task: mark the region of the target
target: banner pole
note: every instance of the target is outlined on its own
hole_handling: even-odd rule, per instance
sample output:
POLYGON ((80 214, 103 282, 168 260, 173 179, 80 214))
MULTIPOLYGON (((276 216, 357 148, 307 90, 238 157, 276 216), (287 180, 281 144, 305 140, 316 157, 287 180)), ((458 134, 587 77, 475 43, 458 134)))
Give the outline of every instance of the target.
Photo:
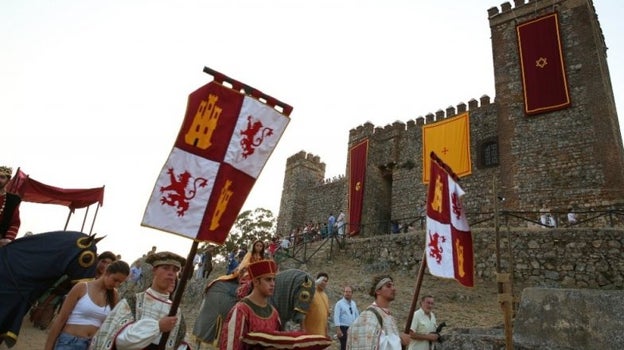
POLYGON ((413 315, 416 309, 418 303, 419 295, 423 279, 426 266, 427 265, 426 260, 426 253, 427 255, 426 248, 424 251, 417 278, 413 297, 409 312, 406 323, 405 332, 409 334, 412 320, 413 319, 413 315))
MULTIPOLYGON (((181 274, 181 279, 175 291, 175 295, 171 306, 170 311, 168 316, 176 316, 178 308, 181 302, 182 296, 184 292, 187 282, 193 270, 194 266, 193 261, 197 251, 199 242, 196 240, 194 240, 190 250, 184 267, 181 274)), ((170 332, 163 332, 157 349, 160 350, 164 350, 166 346, 166 343, 169 337, 170 332)))

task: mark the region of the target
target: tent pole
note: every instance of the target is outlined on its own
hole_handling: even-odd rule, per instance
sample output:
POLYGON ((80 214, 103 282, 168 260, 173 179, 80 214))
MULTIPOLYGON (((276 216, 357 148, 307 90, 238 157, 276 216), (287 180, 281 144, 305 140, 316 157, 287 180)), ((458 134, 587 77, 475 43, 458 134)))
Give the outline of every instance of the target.
POLYGON ((84 228, 87 217, 89 211, 89 207, 91 206, 87 206, 86 209, 85 214, 83 220, 83 221, 80 232, 84 232, 84 228))
POLYGON ((66 220, 66 225, 65 223, 64 231, 66 231, 68 226, 69 221, 72 214, 72 211, 70 207, 69 211, 68 216, 66 220))
POLYGON ((93 218, 91 226, 89 233, 90 236, 92 233, 95 222, 99 209, 99 202, 96 207, 96 211, 93 218))

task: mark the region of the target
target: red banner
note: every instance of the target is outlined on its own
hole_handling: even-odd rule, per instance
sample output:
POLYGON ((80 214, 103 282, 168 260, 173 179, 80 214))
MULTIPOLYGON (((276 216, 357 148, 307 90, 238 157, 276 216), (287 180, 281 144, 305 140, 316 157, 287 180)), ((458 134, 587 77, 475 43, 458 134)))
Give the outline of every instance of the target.
POLYGON ((292 108, 286 105, 282 106, 284 113, 262 101, 277 101, 252 89, 253 96, 241 92, 243 85, 235 81, 232 88, 222 85, 220 80, 216 79, 189 95, 186 114, 173 148, 158 178, 144 214, 142 225, 185 236, 193 239, 223 244, 258 176, 287 126, 292 108))
POLYGON ((368 139, 351 148, 349 152, 349 157, 350 161, 349 168, 349 218, 348 235, 359 235, 360 229, 362 214, 367 159, 368 143, 368 139))
POLYGON ((431 180, 429 184, 427 202, 426 254, 427 258, 427 265, 432 275, 447 278, 453 278, 463 285, 470 287, 474 286, 474 263, 472 237, 461 200, 464 192, 456 181, 456 177, 448 167, 432 152, 431 157, 431 180))
POLYGON ((525 113, 531 115, 566 108, 571 104, 561 43, 557 13, 553 13, 521 24, 516 27, 519 49, 523 87, 524 91, 525 113))

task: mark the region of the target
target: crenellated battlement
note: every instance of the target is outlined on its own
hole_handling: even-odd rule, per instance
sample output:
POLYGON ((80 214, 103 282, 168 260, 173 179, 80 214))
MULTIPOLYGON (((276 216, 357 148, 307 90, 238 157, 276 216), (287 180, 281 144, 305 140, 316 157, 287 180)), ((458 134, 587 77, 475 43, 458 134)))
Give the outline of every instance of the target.
POLYGON ((325 163, 321 162, 320 157, 311 153, 306 152, 302 150, 287 159, 287 165, 291 165, 302 161, 305 161, 318 164, 318 165, 322 165, 324 169, 325 163))
POLYGON ((538 13, 542 10, 548 8, 550 11, 555 10, 564 3, 566 6, 570 6, 570 3, 563 0, 514 0, 513 5, 509 2, 505 2, 500 5, 500 9, 497 7, 490 7, 487 11, 491 26, 503 23, 511 20, 516 21, 518 18, 538 13))
POLYGON ((350 138, 351 142, 357 142, 362 139, 367 138, 380 133, 385 133, 409 130, 418 127, 419 129, 422 125, 434 123, 463 113, 468 111, 473 112, 477 112, 481 108, 488 106, 492 103, 490 97, 484 94, 478 99, 470 99, 467 104, 462 101, 455 106, 449 106, 444 109, 440 109, 433 113, 429 113, 424 116, 419 116, 413 120, 409 120, 405 122, 399 121, 383 126, 376 126, 369 122, 350 130, 350 138))

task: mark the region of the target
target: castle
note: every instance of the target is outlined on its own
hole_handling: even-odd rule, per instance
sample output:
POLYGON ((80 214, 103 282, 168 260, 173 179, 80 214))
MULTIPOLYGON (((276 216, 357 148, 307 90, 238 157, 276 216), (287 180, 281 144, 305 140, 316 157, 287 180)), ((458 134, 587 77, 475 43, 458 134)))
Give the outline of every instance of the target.
MULTIPOLYGON (((398 122, 381 127, 366 123, 349 131, 349 149, 368 139, 368 147, 361 217, 361 234, 388 233, 390 221, 413 222, 420 216, 427 188, 423 183, 423 126, 447 120, 465 112, 469 112, 471 174, 461 178, 462 187, 469 195, 463 201, 467 212, 492 212, 500 199, 505 198, 505 208, 521 211, 537 211, 542 203, 553 210, 565 210, 571 206, 581 209, 624 204, 624 151, 607 63, 607 49, 592 0, 515 0, 513 6, 508 2, 487 11, 491 33, 494 68, 496 99, 485 96, 402 123, 398 122), (568 104, 562 107, 537 113, 529 113, 519 41, 518 25, 548 16, 556 12, 562 65, 567 88, 568 104)), ((349 223, 349 189, 350 169, 347 160, 346 177, 325 181, 325 164, 316 156, 302 151, 290 157, 287 162, 277 227, 278 233, 285 234, 309 222, 326 222, 329 213, 345 212, 349 223)))

